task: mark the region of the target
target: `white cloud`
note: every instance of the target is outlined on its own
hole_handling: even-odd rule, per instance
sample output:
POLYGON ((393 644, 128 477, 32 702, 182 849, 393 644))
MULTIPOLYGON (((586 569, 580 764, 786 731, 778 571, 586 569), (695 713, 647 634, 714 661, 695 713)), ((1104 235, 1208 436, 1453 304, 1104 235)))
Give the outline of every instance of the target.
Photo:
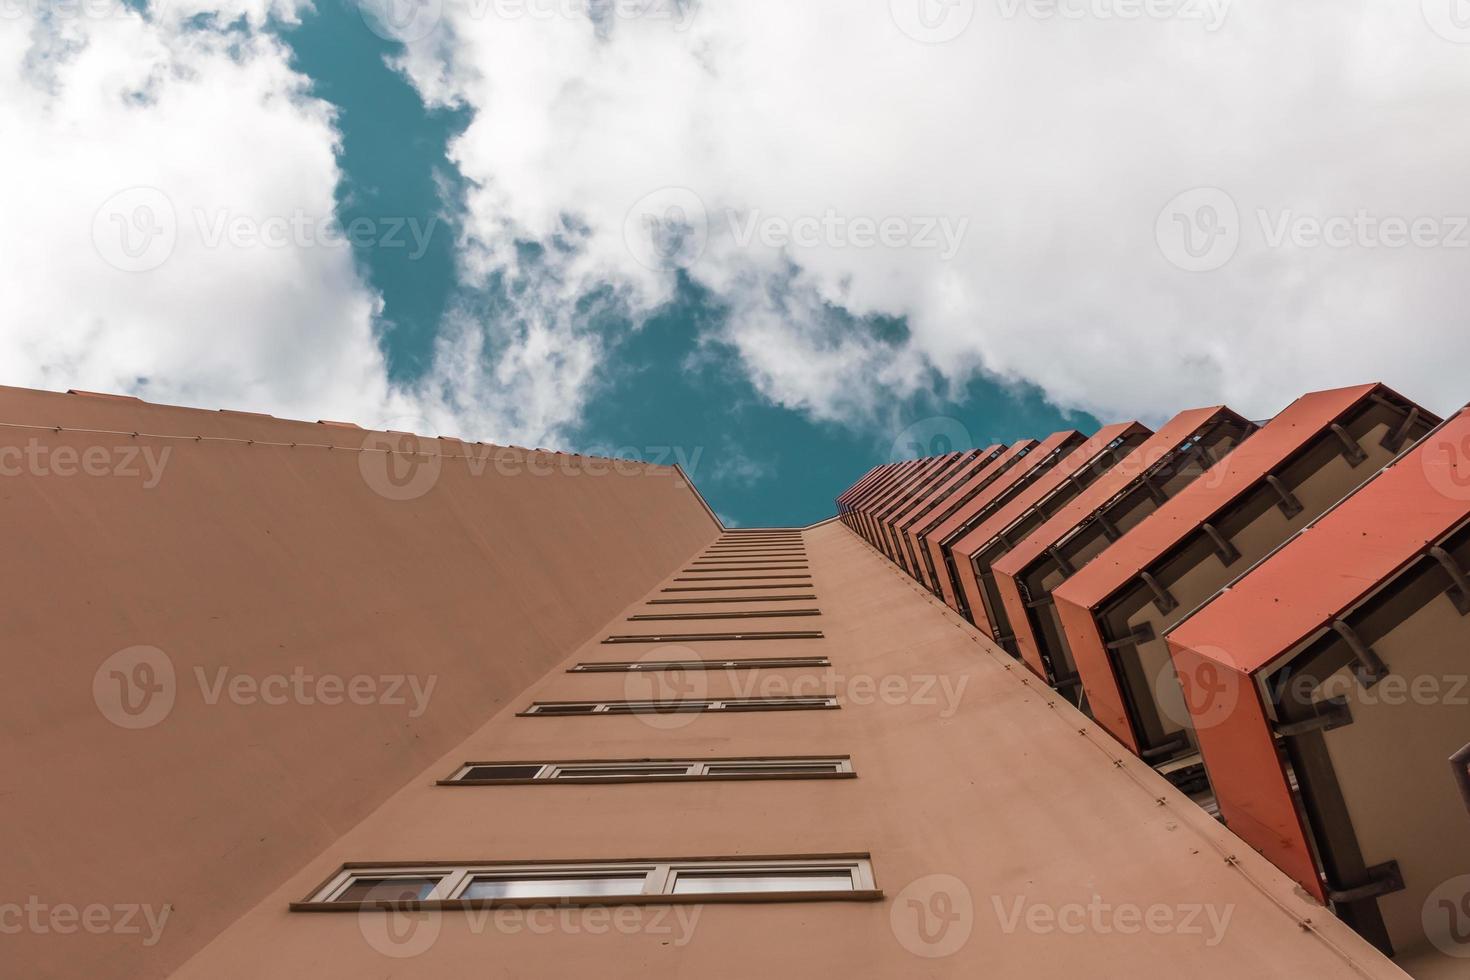
MULTIPOLYGON (((297 16, 287 0, 164 0, 151 18, 110 0, 0 0, 0 166, 6 186, 4 226, 0 230, 0 382, 23 386, 129 392, 160 402, 260 410, 287 417, 344 419, 517 443, 552 443, 577 414, 595 346, 555 315, 507 319, 496 332, 464 313, 445 328, 431 374, 411 390, 390 385, 374 325, 382 300, 358 273, 351 248, 334 236, 338 135, 330 106, 309 96, 284 47, 264 25, 297 16), (219 15, 203 26, 184 20, 211 10, 219 15)), ((392 234, 386 223, 367 234, 392 234)))
POLYGON ((867 419, 887 393, 911 394, 929 381, 928 367, 959 383, 979 369, 1038 384, 1060 406, 1153 419, 1221 399, 1254 416, 1272 413, 1305 389, 1380 378, 1444 411, 1465 401, 1467 248, 1268 247, 1257 210, 1321 219, 1358 212, 1402 217, 1470 215, 1470 130, 1456 124, 1470 95, 1470 48, 1435 33, 1417 3, 1349 7, 1330 1, 1179 4, 1209 20, 1107 17, 1124 5, 1068 0, 1080 18, 1044 18, 1048 6, 1021 1, 933 4, 930 13, 973 13, 973 20, 949 43, 921 44, 898 29, 925 23, 899 15, 925 0, 753 0, 700 4, 689 18, 626 15, 669 5, 594 4, 599 23, 550 0, 446 2, 444 27, 412 45, 402 63, 428 98, 471 105, 477 115, 451 154, 475 188, 471 194, 471 268, 516 269, 515 239, 554 240, 574 218, 576 247, 544 302, 564 303, 600 283, 613 283, 643 312, 669 297, 673 278, 623 238, 629 207, 664 186, 690 188, 704 204, 708 235, 701 252, 698 222, 672 254, 733 310, 726 335, 766 397, 824 419, 867 419), (1178 243, 1156 240, 1156 219, 1175 194, 1201 185, 1224 188, 1241 215, 1240 244, 1230 263, 1212 272, 1186 272, 1169 261, 1178 243), (917 241, 927 220, 970 221, 953 260, 917 241), (907 316, 911 337, 895 347, 842 314, 907 316), (740 243, 763 220, 811 245, 740 243), (892 247, 866 244, 853 221, 892 219, 892 247))

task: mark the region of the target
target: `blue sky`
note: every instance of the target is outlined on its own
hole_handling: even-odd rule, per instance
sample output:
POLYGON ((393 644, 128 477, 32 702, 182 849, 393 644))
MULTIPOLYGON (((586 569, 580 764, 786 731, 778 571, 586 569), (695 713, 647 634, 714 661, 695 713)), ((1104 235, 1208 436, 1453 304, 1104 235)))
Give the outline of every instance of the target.
POLYGON ((1346 7, 1333 1, 1163 0, 1126 19, 1111 5, 950 0, 17 0, 0 19, 0 159, 10 193, 0 248, 0 384, 127 393, 160 403, 232 408, 490 441, 682 461, 720 513, 736 524, 804 523, 829 515, 833 496, 873 463, 968 442, 982 445, 1135 417, 1155 426, 1182 408, 1219 404, 1264 419, 1305 391, 1379 379, 1442 414, 1464 404, 1470 240, 1470 128, 1443 125, 1443 109, 1470 94, 1470 29, 1449 15, 1451 0, 1346 7))
MULTIPOLYGON (((627 321, 608 332, 621 338, 605 360, 581 420, 558 449, 615 451, 661 462, 679 460, 726 523, 748 526, 806 524, 832 516, 833 498, 861 473, 897 454, 946 451, 962 432, 977 445, 1041 436, 1061 427, 1097 428, 1090 415, 1050 407, 1034 388, 977 377, 944 397, 937 376, 930 391, 895 401, 886 426, 815 422, 805 413, 774 404, 751 385, 728 347, 700 344, 708 321, 724 316, 721 303, 684 277, 673 298, 636 327, 627 321)), ((466 110, 427 109, 409 80, 387 63, 402 47, 371 32, 354 4, 325 0, 286 34, 298 68, 312 79, 314 93, 337 107, 342 138, 339 208, 344 225, 357 216, 411 215, 453 231, 461 179, 445 154, 446 143, 467 123, 466 110)), ((419 259, 400 249, 357 248, 357 258, 385 301, 380 324, 391 376, 409 382, 425 370, 441 318, 457 294, 452 234, 440 233, 419 259)), ((901 337, 905 329, 901 319, 878 327, 901 337)), ((487 316, 496 316, 492 299, 482 296, 487 316)))

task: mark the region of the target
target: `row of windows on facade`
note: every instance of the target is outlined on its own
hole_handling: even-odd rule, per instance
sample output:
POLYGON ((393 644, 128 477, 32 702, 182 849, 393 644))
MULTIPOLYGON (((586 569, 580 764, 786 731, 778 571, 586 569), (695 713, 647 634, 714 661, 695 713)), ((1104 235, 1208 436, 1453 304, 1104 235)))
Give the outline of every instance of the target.
POLYGON ((473 903, 580 902, 658 900, 718 901, 723 897, 778 893, 787 898, 877 897, 869 855, 742 859, 711 858, 625 861, 405 865, 343 868, 297 907, 389 907, 431 902, 469 905, 473 903))
MULTIPOLYGON (((473 865, 344 869, 312 895, 307 904, 360 906, 412 902, 456 902, 697 896, 702 898, 759 893, 819 896, 873 891, 871 862, 866 855, 833 860, 777 859, 758 861, 693 860, 673 862, 607 862, 588 864, 473 865)), ((443 783, 465 785, 681 780, 850 777, 856 774, 848 756, 786 758, 597 760, 561 762, 490 762, 465 764, 443 783)), ((626 714, 675 711, 742 711, 840 707, 835 697, 771 697, 666 701, 534 702, 522 715, 626 714)), ((579 662, 570 672, 618 672, 831 666, 827 657, 791 657, 669 661, 579 662)))

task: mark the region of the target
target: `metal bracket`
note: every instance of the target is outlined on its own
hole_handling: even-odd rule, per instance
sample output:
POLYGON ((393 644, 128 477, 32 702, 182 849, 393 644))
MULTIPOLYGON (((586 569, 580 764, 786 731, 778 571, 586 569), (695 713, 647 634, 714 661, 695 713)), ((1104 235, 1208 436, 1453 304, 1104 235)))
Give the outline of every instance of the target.
POLYGON ((1069 577, 1075 573, 1076 569, 1056 545, 1047 548, 1046 552, 1053 560, 1063 574, 1069 577))
POLYGON ((1356 440, 1350 435, 1344 427, 1334 422, 1329 428, 1342 444, 1342 453, 1350 466, 1355 467, 1366 461, 1367 455, 1356 440))
POLYGON ((1313 703, 1313 716, 1299 721, 1280 723, 1274 726, 1275 733, 1284 737, 1291 737, 1314 732, 1325 732, 1344 727, 1353 723, 1353 719, 1349 705, 1345 698, 1339 696, 1313 703))
POLYGON ((1463 748, 1455 753, 1449 760, 1453 770, 1456 781, 1468 812, 1470 809, 1470 743, 1463 748))
POLYGON ((1451 586, 1446 591, 1447 596, 1462 615, 1470 614, 1470 580, 1455 558, 1441 546, 1430 547, 1428 554, 1447 572, 1451 580, 1451 586))
POLYGON ((1410 430, 1419 417, 1419 410, 1417 406, 1412 406, 1408 411, 1399 427, 1386 435, 1382 441, 1383 447, 1394 453, 1398 453, 1408 436, 1410 430))
POLYGON ((1106 643, 1105 645, 1108 650, 1116 650, 1150 641, 1156 637, 1151 624, 1144 623, 1137 626, 1126 636, 1106 643))
POLYGON ((1105 513, 1099 512, 1096 516, 1096 521, 1102 530, 1105 537, 1111 542, 1115 542, 1121 537, 1121 533, 1113 522, 1109 520, 1105 513))
POLYGON ((1146 474, 1140 478, 1140 483, 1158 505, 1162 505, 1168 501, 1167 495, 1153 481, 1151 476, 1146 474))
POLYGON ((1302 512, 1303 506, 1287 486, 1277 476, 1268 474, 1265 478, 1266 482, 1275 492, 1279 499, 1279 506, 1284 515, 1289 518, 1294 517, 1302 512))
POLYGON ((1182 732, 1164 742, 1140 752, 1140 757, 1146 761, 1150 761, 1162 758, 1169 758, 1189 747, 1190 743, 1188 737, 1182 732))
POLYGON ((1082 680, 1079 673, 1073 673, 1056 679, 1051 686, 1060 693, 1068 693, 1082 687, 1082 680))
POLYGON ((1154 595, 1154 603, 1160 614, 1166 614, 1178 607, 1179 603, 1157 580, 1153 575, 1146 571, 1140 571, 1139 576, 1154 595))
POLYGON ((1223 564, 1230 566, 1242 556, 1239 550, 1210 523, 1206 522, 1200 525, 1200 529, 1211 539, 1215 546, 1218 555, 1223 564))
POLYGON ((1195 458, 1202 472, 1208 470, 1218 462, 1211 450, 1201 442, 1196 441, 1191 444, 1189 451, 1195 458))
POLYGON ((1357 661, 1354 673, 1359 683, 1366 689, 1370 689, 1390 673, 1389 668, 1373 650, 1365 644, 1353 628, 1342 619, 1332 621, 1331 627, 1348 646, 1357 661))
POLYGON ((1376 898, 1404 890, 1405 886, 1397 860, 1391 860, 1368 868, 1366 872, 1367 881, 1360 885, 1343 889, 1328 889, 1327 896, 1335 904, 1348 904, 1376 898))

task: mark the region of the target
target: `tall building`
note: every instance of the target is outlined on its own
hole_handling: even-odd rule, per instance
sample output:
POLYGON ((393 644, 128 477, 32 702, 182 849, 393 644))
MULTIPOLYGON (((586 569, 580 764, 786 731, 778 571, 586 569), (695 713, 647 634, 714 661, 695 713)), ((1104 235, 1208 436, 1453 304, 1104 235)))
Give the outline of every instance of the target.
POLYGON ((1320 394, 1262 424, 1211 408, 1152 432, 1136 423, 878 465, 837 498, 838 518, 807 528, 726 529, 678 468, 75 394, 0 389, 0 515, 7 543, 5 852, 0 858, 0 962, 7 977, 746 977, 750 976, 1452 977, 1470 964, 1470 772, 1443 746, 1470 741, 1470 714, 1446 692, 1463 663, 1470 515, 1470 416, 1443 423, 1386 388, 1320 394), (1441 679, 1438 692, 1384 704, 1391 680, 1441 679))

